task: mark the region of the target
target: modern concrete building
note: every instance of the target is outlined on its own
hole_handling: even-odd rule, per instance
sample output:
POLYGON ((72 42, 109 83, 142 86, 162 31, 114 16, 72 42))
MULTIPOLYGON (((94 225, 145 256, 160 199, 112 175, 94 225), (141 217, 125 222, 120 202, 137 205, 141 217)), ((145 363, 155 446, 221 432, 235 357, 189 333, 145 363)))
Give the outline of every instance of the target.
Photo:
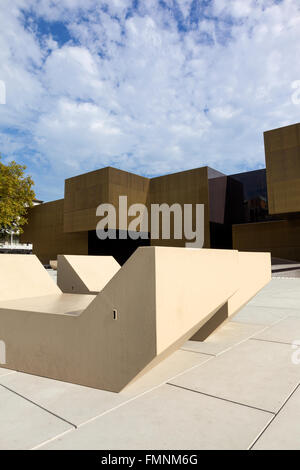
MULTIPOLYGON (((96 234, 96 226, 100 218, 96 216, 96 210, 99 204, 106 203, 113 204, 117 209, 119 196, 127 195, 129 204, 142 203, 149 209, 151 204, 190 204, 204 204, 204 248, 212 248, 237 249, 243 251, 270 251, 274 257, 296 260, 300 259, 300 124, 265 132, 266 169, 262 169, 228 176, 208 167, 199 168, 153 178, 148 178, 113 168, 108 167, 70 178, 65 181, 64 199, 43 204, 30 209, 29 223, 25 228, 21 241, 33 244, 33 251, 45 265, 52 259, 56 259, 58 254, 111 255, 122 265, 139 245, 185 246, 187 239, 177 240, 172 234, 169 240, 131 239, 99 240, 96 234)), ((115 227, 119 236, 124 227, 119 225, 118 216, 115 227)))
MULTIPOLYGON (((64 199, 42 204, 31 209, 29 213, 29 221, 22 236, 22 241, 33 243, 33 251, 44 264, 48 264, 51 259, 55 259, 59 254, 104 255, 113 255, 120 264, 124 263, 139 245, 185 246, 187 239, 178 240, 171 234, 171 240, 116 239, 98 240, 96 233, 96 226, 100 218, 96 216, 96 210, 100 203, 109 203, 118 208, 119 196, 127 195, 128 205, 141 203, 150 209, 150 204, 181 204, 204 204, 204 247, 231 248, 231 224, 243 220, 243 188, 240 182, 210 168, 206 167, 163 176, 150 179, 113 168, 108 167, 65 180, 65 195, 64 199)), ((120 225, 118 216, 115 228, 119 233, 125 228, 120 225)))

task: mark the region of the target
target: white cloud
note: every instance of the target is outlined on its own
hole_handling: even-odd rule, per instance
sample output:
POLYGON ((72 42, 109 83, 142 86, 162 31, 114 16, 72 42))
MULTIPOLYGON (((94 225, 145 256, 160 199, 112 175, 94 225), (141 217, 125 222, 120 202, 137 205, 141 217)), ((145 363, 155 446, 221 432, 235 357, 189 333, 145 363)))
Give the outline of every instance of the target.
POLYGON ((279 3, 271 0, 215 0, 205 8, 205 16, 194 22, 201 9, 192 10, 192 0, 177 0, 178 12, 172 0, 168 0, 168 9, 162 9, 157 0, 142 1, 139 11, 129 9, 132 4, 130 0, 114 0, 107 3, 94 0, 27 0, 1 1, 0 9, 0 79, 5 81, 7 90, 7 105, 0 107, 0 151, 8 158, 13 157, 26 163, 36 179, 39 196, 52 198, 63 194, 63 177, 111 164, 125 169, 151 175, 209 164, 225 172, 234 172, 244 168, 256 168, 264 165, 262 131, 299 121, 300 108, 292 102, 292 83, 300 78, 298 60, 300 44, 300 13, 298 0, 285 0, 279 3), (40 35, 35 21, 39 15, 49 26, 51 21, 62 21, 68 29, 71 39, 62 45, 54 31, 40 35), (21 8, 31 16, 30 27, 26 29, 22 17, 21 8), (180 9, 185 26, 180 30, 177 20, 180 9))

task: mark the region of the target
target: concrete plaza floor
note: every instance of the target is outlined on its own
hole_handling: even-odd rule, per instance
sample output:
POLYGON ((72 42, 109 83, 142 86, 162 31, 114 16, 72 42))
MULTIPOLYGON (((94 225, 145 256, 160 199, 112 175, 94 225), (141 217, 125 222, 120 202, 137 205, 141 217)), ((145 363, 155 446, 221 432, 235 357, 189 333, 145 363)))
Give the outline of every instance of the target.
POLYGON ((195 449, 300 449, 300 279, 273 279, 241 312, 228 322, 204 343, 189 341, 181 349, 127 388, 118 394, 97 390, 8 370, 0 368, 0 449, 195 449), (293 345, 298 340, 299 346, 293 345))

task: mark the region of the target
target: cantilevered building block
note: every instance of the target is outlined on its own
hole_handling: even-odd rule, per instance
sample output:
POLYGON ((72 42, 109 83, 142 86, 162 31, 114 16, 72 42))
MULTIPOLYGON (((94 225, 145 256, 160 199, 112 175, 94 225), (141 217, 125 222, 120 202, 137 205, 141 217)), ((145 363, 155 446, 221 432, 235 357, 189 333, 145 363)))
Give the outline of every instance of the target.
POLYGON ((230 317, 234 315, 243 307, 266 285, 271 281, 271 257, 270 253, 240 252, 238 252, 239 260, 239 287, 236 293, 228 300, 228 316, 230 317))
POLYGON ((238 252, 238 281, 237 290, 216 314, 202 327, 198 331, 191 339, 195 341, 203 341, 211 334, 225 321, 236 314, 265 286, 270 282, 272 274, 271 271, 271 253, 238 252))
MULTIPOLYGON (((51 378, 117 392, 179 347, 209 321, 236 293, 240 285, 239 256, 237 251, 151 247, 138 249, 107 284, 97 296, 54 293, 40 297, 0 301, 0 338, 6 345, 6 363, 4 367, 51 378)), ((13 266, 16 255, 12 255, 10 261, 13 266)), ((0 272, 2 267, 0 256, 0 272)))
POLYGON ((98 294, 117 272, 120 268, 120 266, 116 260, 111 256, 58 255, 58 260, 57 283, 59 287, 64 293, 86 294, 98 294))

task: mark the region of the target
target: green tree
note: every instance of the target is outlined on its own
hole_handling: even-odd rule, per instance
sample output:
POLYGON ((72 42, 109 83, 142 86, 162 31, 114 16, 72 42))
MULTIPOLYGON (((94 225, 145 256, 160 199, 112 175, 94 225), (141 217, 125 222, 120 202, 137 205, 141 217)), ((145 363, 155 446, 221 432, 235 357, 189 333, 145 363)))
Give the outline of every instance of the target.
POLYGON ((13 161, 7 165, 1 162, 1 154, 0 157, 0 233, 4 234, 12 231, 22 233, 22 226, 28 222, 26 216, 28 208, 32 207, 35 196, 34 190, 32 188, 34 183, 30 176, 25 175, 26 166, 20 165, 13 161))

